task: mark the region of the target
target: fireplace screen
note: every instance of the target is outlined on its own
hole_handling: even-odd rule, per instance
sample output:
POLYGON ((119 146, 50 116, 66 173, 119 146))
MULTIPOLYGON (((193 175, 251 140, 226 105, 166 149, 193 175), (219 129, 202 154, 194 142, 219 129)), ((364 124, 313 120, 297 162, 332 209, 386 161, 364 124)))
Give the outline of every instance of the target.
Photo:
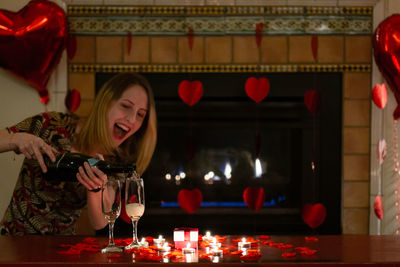
MULTIPOLYGON (((322 203, 326 206, 328 215, 325 221, 317 230, 321 233, 340 233, 341 167, 341 73, 194 73, 190 74, 176 73, 143 73, 151 84, 155 93, 158 123, 158 142, 151 164, 144 175, 146 195, 146 211, 141 221, 141 229, 150 233, 163 227, 168 231, 179 226, 198 227, 200 231, 211 230, 222 233, 306 233, 310 230, 301 217, 301 207, 307 203, 322 203), (203 97, 192 107, 181 100, 178 94, 179 83, 184 80, 197 80, 202 82, 204 89, 203 97), (261 102, 257 104, 245 94, 245 82, 250 77, 266 77, 270 83, 269 95, 261 102), (178 195, 182 189, 189 195, 198 189, 202 195, 201 205, 190 215, 179 206, 178 195), (265 193, 265 200, 258 211, 250 209, 244 201, 243 194, 247 187, 262 188, 265 193), (321 109, 314 116, 304 105, 304 92, 315 88, 321 95, 321 109), (313 162, 315 167, 314 172, 311 167, 313 162)), ((96 78, 96 88, 100 87, 113 74, 97 73, 96 78)))

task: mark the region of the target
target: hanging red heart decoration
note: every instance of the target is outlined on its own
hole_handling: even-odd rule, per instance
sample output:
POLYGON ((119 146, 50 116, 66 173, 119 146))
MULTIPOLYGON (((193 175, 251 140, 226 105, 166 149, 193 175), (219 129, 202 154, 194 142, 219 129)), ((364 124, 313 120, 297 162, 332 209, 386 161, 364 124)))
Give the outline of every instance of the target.
POLYGON ((257 47, 260 47, 262 41, 263 33, 263 23, 257 23, 256 26, 255 36, 256 38, 256 43, 257 47))
POLYGON ((319 110, 321 101, 321 98, 319 92, 315 90, 307 90, 304 96, 304 102, 307 108, 311 113, 315 115, 319 110))
POLYGON ((67 49, 67 55, 70 60, 74 58, 76 53, 77 47, 77 40, 75 35, 68 35, 67 42, 66 51, 67 49))
POLYGON ((373 101, 378 108, 382 109, 386 106, 387 102, 387 89, 385 84, 384 83, 382 84, 376 84, 373 89, 372 95, 373 101))
POLYGON ((203 95, 203 86, 201 82, 199 81, 191 81, 185 80, 180 83, 178 91, 180 97, 184 102, 190 106, 192 106, 198 102, 201 98, 203 95))
POLYGON ((132 35, 131 31, 128 31, 127 36, 127 40, 126 45, 127 49, 127 53, 129 56, 131 52, 132 40, 132 35))
POLYGON ((76 111, 79 107, 81 102, 81 98, 80 93, 77 89, 71 89, 73 90, 68 90, 67 95, 66 93, 65 104, 66 106, 69 111, 72 112, 76 111))
POLYGON ((246 205, 253 210, 257 212, 258 210, 264 206, 265 198, 265 193, 263 188, 261 187, 248 187, 244 190, 243 195, 243 199, 246 205))
POLYGON ((400 116, 400 52, 400 40, 398 36, 400 35, 400 14, 394 14, 381 22, 377 28, 373 37, 373 45, 375 61, 380 71, 387 82, 390 88, 394 93, 397 104, 398 104, 393 114, 394 119, 397 120, 400 116))
POLYGON ((255 79, 257 78, 251 77, 246 81, 245 88, 246 94, 254 101, 257 103, 261 102, 264 98, 268 95, 270 86, 269 81, 265 78, 255 79))
POLYGON ((383 210, 382 197, 379 195, 377 195, 374 201, 374 210, 375 214, 377 217, 377 218, 381 220, 383 217, 383 210))
POLYGON ((194 29, 191 27, 189 27, 188 30, 187 39, 188 37, 188 45, 190 50, 192 50, 194 41, 194 29))
POLYGON ((313 35, 311 38, 311 44, 312 54, 315 61, 317 59, 318 51, 318 37, 317 35, 313 35))
POLYGON ((382 139, 378 141, 377 148, 377 158, 380 166, 383 162, 386 156, 387 150, 386 145, 386 141, 383 139, 382 139))
POLYGON ((24 8, 17 12, 13 12, 5 10, 0 10, 0 66, 9 71, 18 77, 26 81, 37 90, 43 103, 46 105, 49 99, 47 89, 47 83, 52 72, 59 62, 63 51, 66 45, 67 32, 67 22, 64 10, 54 3, 44 0, 36 0, 28 3, 24 8))
POLYGON ((178 194, 178 203, 182 209, 184 209, 187 213, 191 214, 195 212, 200 206, 202 202, 202 194, 200 190, 198 189, 194 189, 190 190, 186 189, 181 189, 178 194))
POLYGON ((311 228, 316 228, 321 225, 324 221, 326 217, 326 209, 324 205, 320 203, 315 203, 317 204, 305 204, 302 209, 302 218, 305 223, 311 228))

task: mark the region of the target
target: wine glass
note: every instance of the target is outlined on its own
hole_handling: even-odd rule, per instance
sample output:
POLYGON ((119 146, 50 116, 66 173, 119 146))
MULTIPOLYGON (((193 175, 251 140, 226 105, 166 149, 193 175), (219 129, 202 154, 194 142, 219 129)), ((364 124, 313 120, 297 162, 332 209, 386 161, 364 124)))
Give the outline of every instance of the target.
POLYGON ((132 243, 124 248, 127 249, 138 248, 142 246, 138 240, 137 235, 137 225, 140 218, 143 215, 145 207, 144 192, 144 188, 143 179, 134 174, 134 175, 126 179, 125 190, 125 206, 127 215, 131 218, 132 222, 133 230, 133 238, 132 243))
POLYGON ((119 179, 110 179, 110 176, 109 179, 103 183, 102 187, 101 198, 102 210, 103 214, 108 221, 109 225, 109 242, 108 246, 102 249, 101 253, 110 253, 121 252, 124 250, 120 247, 117 247, 114 242, 114 226, 115 220, 119 217, 121 209, 121 185, 119 179))

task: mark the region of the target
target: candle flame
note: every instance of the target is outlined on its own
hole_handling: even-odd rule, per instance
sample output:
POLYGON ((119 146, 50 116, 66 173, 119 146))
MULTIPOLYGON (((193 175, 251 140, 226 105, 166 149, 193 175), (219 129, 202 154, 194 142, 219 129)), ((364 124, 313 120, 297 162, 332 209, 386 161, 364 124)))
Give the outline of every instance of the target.
POLYGON ((187 249, 191 248, 191 247, 190 243, 187 243, 186 247, 187 249))
POLYGON ((242 240, 242 242, 246 242, 246 238, 243 237, 242 240))
POLYGON ((262 175, 262 169, 260 160, 257 158, 256 157, 255 164, 255 176, 256 178, 260 178, 262 175))
POLYGON ((231 166, 229 162, 227 162, 225 166, 224 174, 227 179, 230 179, 231 178, 231 174, 232 170, 231 166))

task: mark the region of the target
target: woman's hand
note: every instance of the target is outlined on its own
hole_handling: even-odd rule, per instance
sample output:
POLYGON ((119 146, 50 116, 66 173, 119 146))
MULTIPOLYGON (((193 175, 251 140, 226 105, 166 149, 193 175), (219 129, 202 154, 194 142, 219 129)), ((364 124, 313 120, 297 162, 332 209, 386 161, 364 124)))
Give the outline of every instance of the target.
MULTIPOLYGON (((93 192, 98 192, 101 188, 101 187, 105 180, 107 180, 107 175, 105 174, 100 170, 96 167, 91 167, 88 162, 85 162, 84 165, 79 167, 79 171, 76 176, 79 182, 84 185, 87 190, 93 192)), ((101 154, 96 156, 102 160, 104 160, 104 159, 101 154)))
POLYGON ((53 147, 49 145, 41 138, 31 134, 27 133, 16 133, 12 135, 10 146, 12 146, 14 151, 23 154, 26 158, 31 159, 36 159, 38 162, 43 172, 47 172, 47 168, 44 162, 43 155, 41 154, 46 154, 50 159, 53 163, 56 159, 55 154, 58 151, 53 147))

